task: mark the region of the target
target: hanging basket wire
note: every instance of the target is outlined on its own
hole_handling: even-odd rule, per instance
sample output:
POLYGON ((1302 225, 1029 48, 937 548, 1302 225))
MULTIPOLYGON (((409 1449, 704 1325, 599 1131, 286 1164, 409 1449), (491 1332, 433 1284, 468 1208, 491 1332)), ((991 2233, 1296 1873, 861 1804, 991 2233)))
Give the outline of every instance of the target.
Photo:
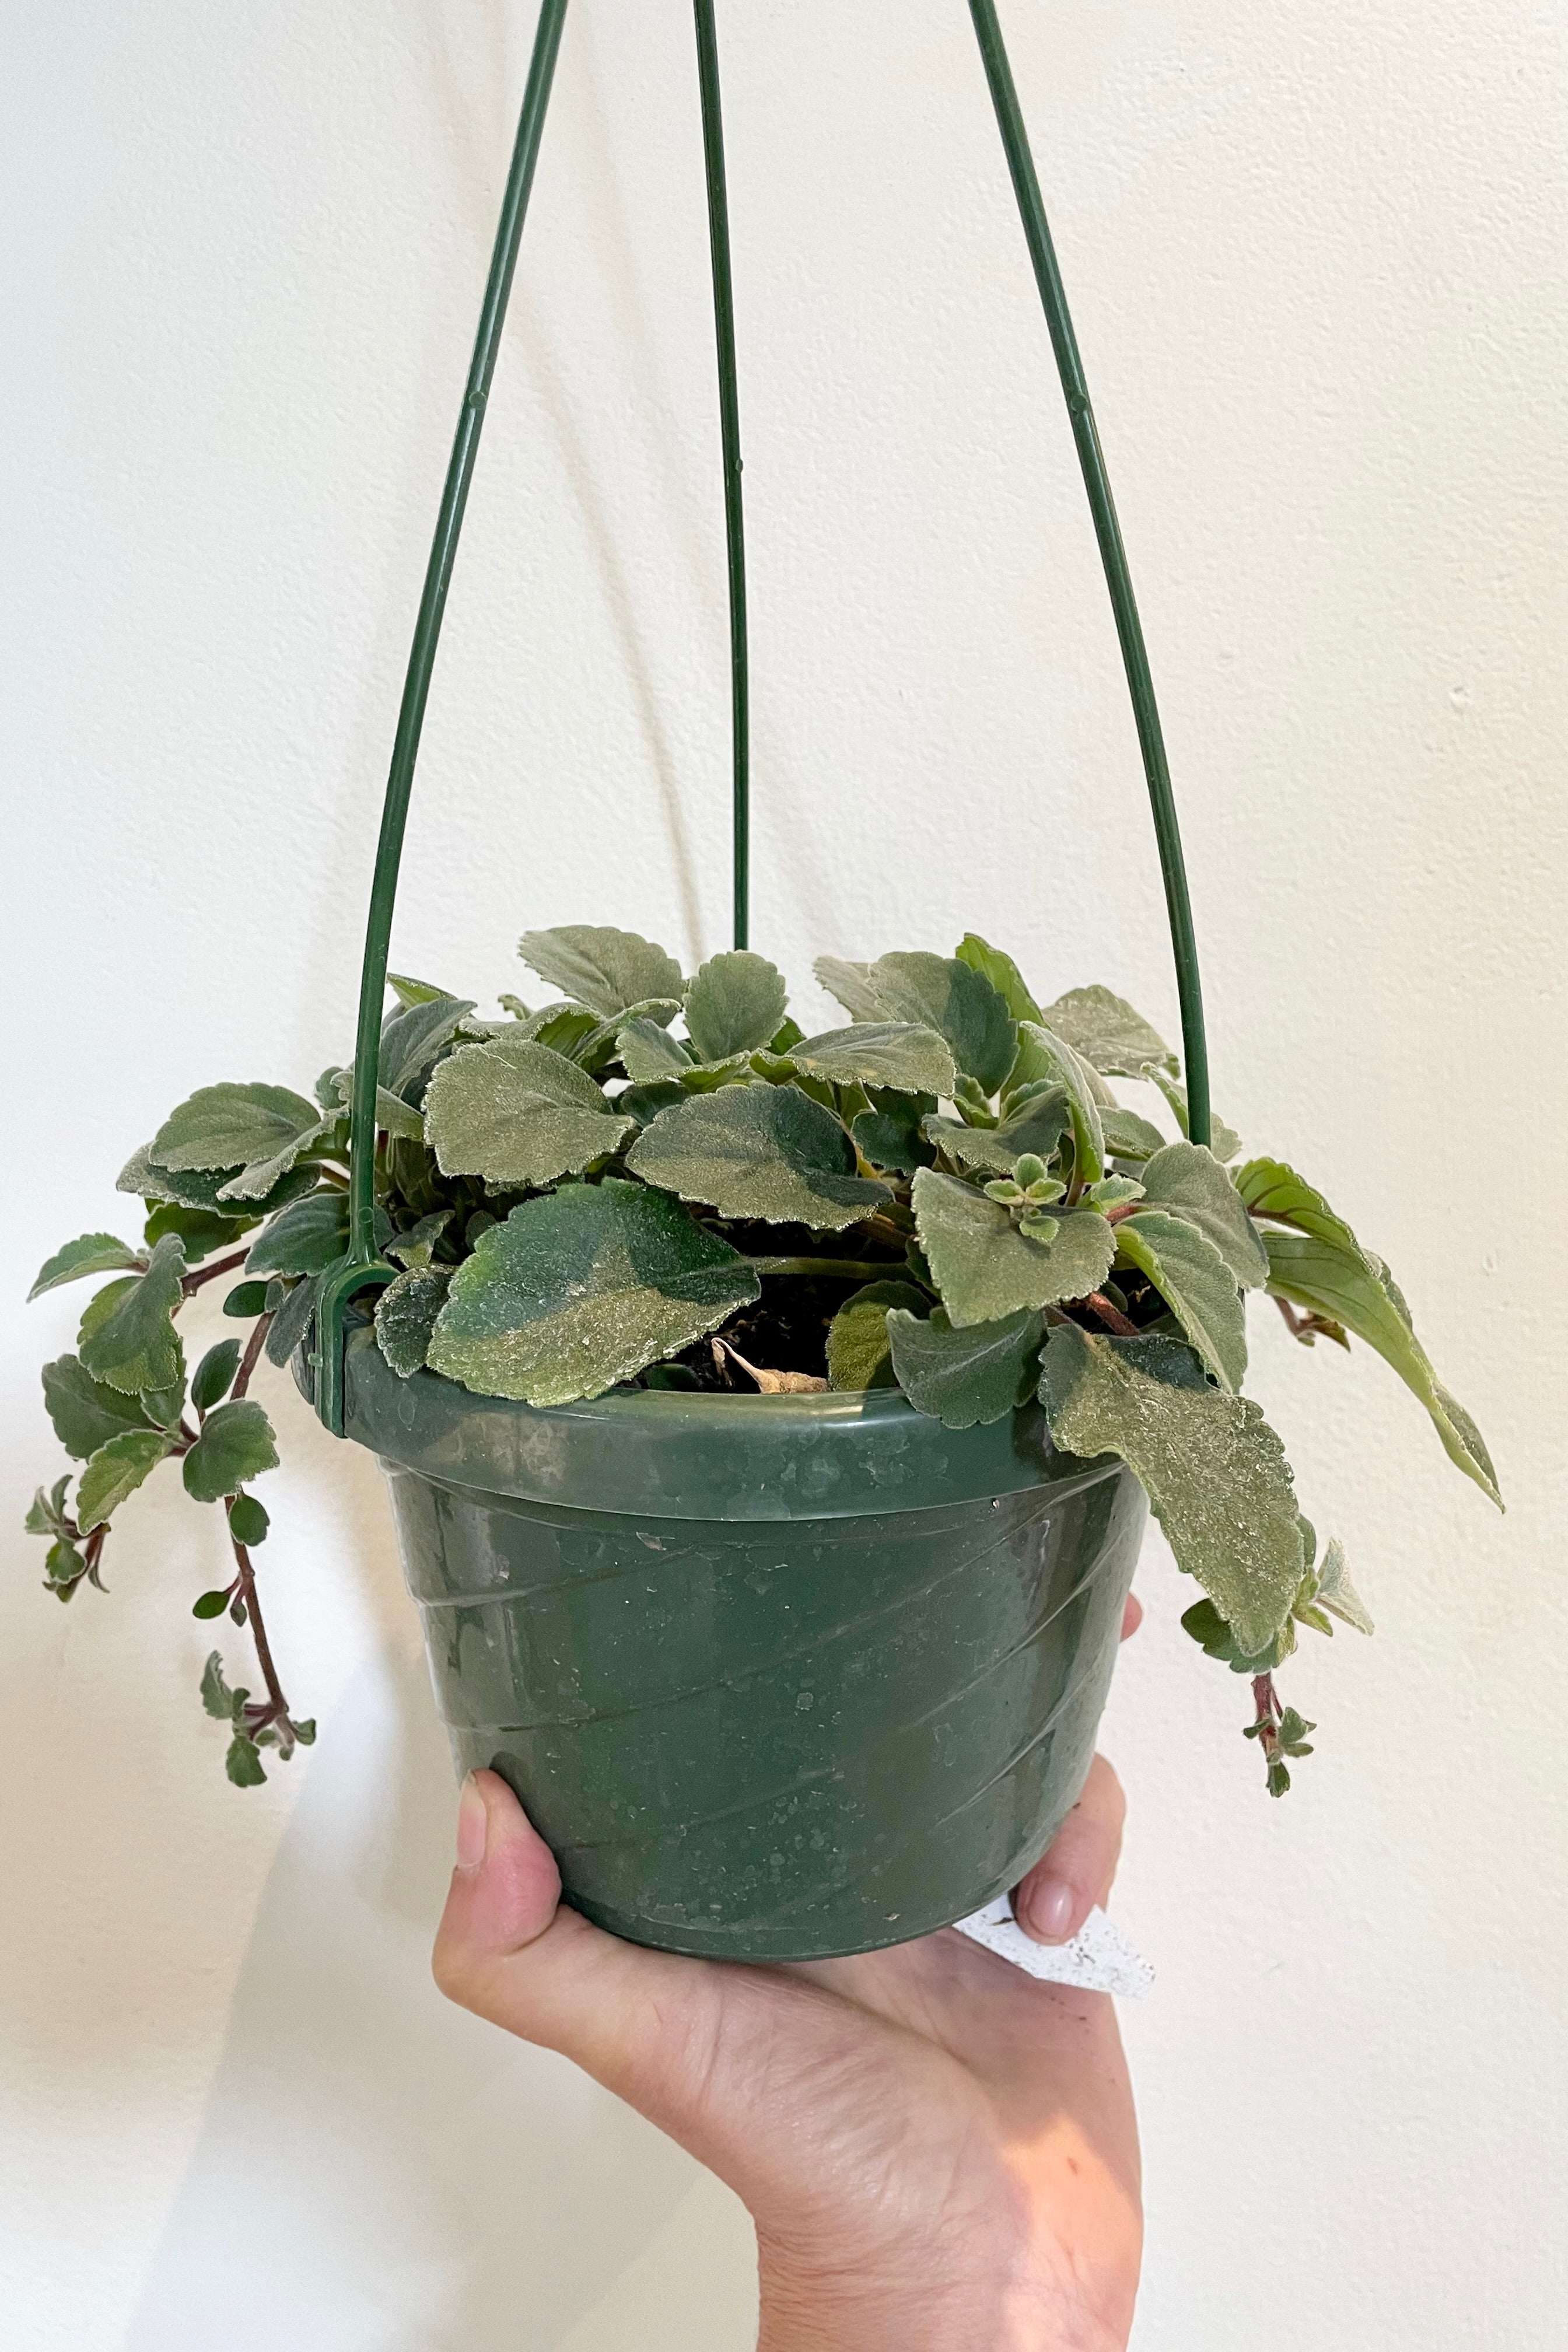
MULTIPOLYGON (((470 365, 423 588, 399 713, 373 877, 363 961, 351 1113, 349 1249, 344 1263, 323 1278, 315 1311, 315 1404, 321 1420, 336 1435, 343 1434, 345 1310, 356 1294, 395 1275, 375 1248, 374 1189, 379 1045, 394 908, 412 784, 438 640, 526 216, 568 1, 542 0, 470 365)), ((1208 1067, 1198 966, 1180 834, 1148 656, 1097 425, 994 0, 968 1, 1067 406, 1110 592, 1137 729, 1157 841, 1177 977, 1192 1140, 1206 1145, 1210 1136, 1208 1067)), ((693 0, 713 288, 721 414, 731 636, 733 945, 746 947, 749 930, 749 687, 741 447, 727 189, 713 0, 693 0)))

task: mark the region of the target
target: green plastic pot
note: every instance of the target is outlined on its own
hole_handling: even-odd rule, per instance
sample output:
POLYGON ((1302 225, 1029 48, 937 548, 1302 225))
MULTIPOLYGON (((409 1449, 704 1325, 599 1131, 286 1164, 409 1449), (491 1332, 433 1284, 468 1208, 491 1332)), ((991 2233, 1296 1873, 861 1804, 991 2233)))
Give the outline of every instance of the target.
POLYGON ((557 1857, 568 1902, 627 1939, 681 1952, 761 1961, 844 1954, 902 1942, 963 1917, 1013 1885, 1043 1851, 1080 1790, 1094 1745, 1147 1511, 1142 1487, 1120 1464, 1057 1455, 1037 1409, 962 1433, 916 1413, 897 1391, 773 1397, 632 1391, 550 1411, 475 1395, 427 1371, 399 1380, 363 1328, 350 1337, 345 1366, 346 1434, 377 1452, 388 1472, 405 1575, 424 1621, 432 1679, 459 1771, 488 1765, 508 1780, 557 1857))

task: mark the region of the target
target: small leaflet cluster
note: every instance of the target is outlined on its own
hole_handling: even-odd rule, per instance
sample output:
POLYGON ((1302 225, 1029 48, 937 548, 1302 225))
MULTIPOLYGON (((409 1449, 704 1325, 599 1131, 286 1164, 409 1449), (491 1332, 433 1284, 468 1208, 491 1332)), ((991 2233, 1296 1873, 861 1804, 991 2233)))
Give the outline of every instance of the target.
MULTIPOLYGON (((508 994, 496 1019, 438 987, 399 977, 381 1039, 376 1101, 377 1342, 392 1371, 549 1407, 630 1385, 698 1386, 685 1353, 799 1282, 838 1286, 820 1371, 776 1373, 721 1340, 713 1351, 764 1389, 901 1390, 914 1409, 960 1431, 1037 1405, 1061 1453, 1121 1457, 1142 1481, 1179 1565, 1203 1590, 1182 1622, 1206 1654, 1253 1682, 1256 1740, 1277 1796, 1314 1727, 1278 1699, 1272 1679, 1305 1629, 1373 1631, 1335 1540, 1320 1554, 1279 1438, 1242 1391, 1248 1295, 1268 1294, 1301 1343, 1364 1341, 1424 1404, 1451 1460, 1495 1502, 1498 1484, 1479 1431, 1432 1370, 1394 1279, 1310 1183, 1275 1159, 1240 1160, 1240 1140, 1216 1120, 1209 1147, 1191 1142, 1179 1062, 1150 1024, 1105 987, 1077 988, 1042 1008, 1010 957, 970 933, 952 955, 895 951, 866 964, 822 958, 816 975, 848 1019, 810 1037, 789 1015, 784 979, 762 955, 721 953, 688 979, 661 946, 620 929, 574 925, 525 935, 521 955, 556 996, 536 1010, 508 994), (1176 1134, 1116 1098, 1110 1081, 1133 1081, 1176 1134)), ((144 1214, 140 1241, 85 1234, 46 1263, 30 1295, 106 1276, 82 1315, 76 1350, 44 1367, 45 1403, 74 1471, 38 1491, 26 1525, 47 1542, 44 1582, 63 1601, 100 1575, 115 1512, 163 1462, 177 1462, 187 1495, 223 1510, 233 1573, 194 1602, 194 1615, 248 1628, 261 1689, 230 1684, 216 1649, 200 1678, 203 1706, 227 1729, 227 1776, 247 1787, 315 1735, 285 1698, 258 1601, 254 1558, 269 1521, 250 1486, 278 1462, 271 1420, 247 1391, 261 1357, 282 1367, 307 1340, 321 1284, 347 1251, 350 1068, 329 1066, 308 1097, 269 1083, 216 1084, 179 1105, 119 1177, 144 1214), (211 1345, 188 1376, 178 1318, 198 1290, 228 1277, 221 1309, 246 1331, 211 1345)))

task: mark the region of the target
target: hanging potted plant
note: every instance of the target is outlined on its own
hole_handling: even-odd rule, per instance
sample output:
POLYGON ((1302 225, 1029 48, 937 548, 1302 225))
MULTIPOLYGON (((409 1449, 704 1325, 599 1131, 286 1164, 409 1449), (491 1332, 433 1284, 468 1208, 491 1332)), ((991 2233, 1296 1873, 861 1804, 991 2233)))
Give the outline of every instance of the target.
POLYGON ((734 359, 712 12, 697 5, 724 434, 734 679, 736 946, 689 976, 661 947, 625 929, 579 925, 527 933, 521 953, 553 998, 477 1003, 414 980, 386 975, 393 897, 425 700, 550 87, 565 0, 545 0, 489 286, 408 672, 372 898, 354 1058, 303 1092, 267 1082, 206 1086, 174 1110, 119 1178, 146 1213, 140 1239, 87 1234, 42 1267, 34 1294, 99 1275, 74 1350, 44 1368, 46 1403, 75 1472, 39 1490, 27 1525, 48 1541, 47 1584, 63 1601, 99 1583, 114 1515, 152 1474, 175 1463, 189 1496, 225 1511, 233 1570, 194 1610, 247 1630, 260 1686, 212 1652, 200 1687, 241 1787, 315 1737, 289 1697, 267 1636, 255 1562, 269 1522, 254 1486, 278 1460, 271 1419, 248 1390, 262 1352, 294 1373, 329 1427, 381 1455, 457 1761, 502 1771, 558 1855, 567 1898, 605 1927, 675 1950, 755 1958, 808 1957, 894 1944, 967 1915, 1015 1883, 1049 1842, 1087 1770, 1148 1506, 1201 1592, 1183 1622, 1211 1655, 1251 1681, 1268 1789, 1281 1794, 1311 1729, 1275 1690, 1300 1629, 1371 1628, 1340 1552, 1302 1517, 1280 1442, 1243 1394, 1247 1297, 1268 1293, 1302 1342, 1372 1345, 1426 1406, 1449 1457, 1496 1501, 1485 1444, 1430 1368, 1394 1279, 1311 1184, 1212 1122, 1191 918, 1147 662, 1078 356, 991 0, 971 1, 1100 538, 1140 727, 1176 950, 1185 1064, 1121 997, 1095 985, 1039 1003, 1014 960, 972 932, 956 949, 816 966, 848 1019, 807 1036, 773 963, 747 947, 745 625, 734 359), (218 1280, 238 1325, 188 1370, 177 1317, 218 1280))

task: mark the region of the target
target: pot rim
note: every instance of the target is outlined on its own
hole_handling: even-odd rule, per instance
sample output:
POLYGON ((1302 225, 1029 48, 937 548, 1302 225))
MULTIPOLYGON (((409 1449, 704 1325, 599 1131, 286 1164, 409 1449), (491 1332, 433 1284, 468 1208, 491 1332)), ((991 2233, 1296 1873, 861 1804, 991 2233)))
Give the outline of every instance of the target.
MULTIPOLYGON (((367 1325, 350 1333, 345 1362, 345 1434, 396 1466, 455 1488, 606 1514, 699 1520, 788 1520, 867 1516, 927 1509, 1049 1486, 1078 1486, 1122 1471, 1113 1456, 1094 1465, 1056 1452, 1037 1403, 1026 1404, 1000 1422, 957 1432, 920 1412, 894 1390, 769 1396, 642 1390, 546 1408, 471 1391, 427 1369, 403 1380, 386 1363, 367 1325)), ((302 1349, 294 1359, 295 1380, 309 1396, 310 1370, 302 1349)))

